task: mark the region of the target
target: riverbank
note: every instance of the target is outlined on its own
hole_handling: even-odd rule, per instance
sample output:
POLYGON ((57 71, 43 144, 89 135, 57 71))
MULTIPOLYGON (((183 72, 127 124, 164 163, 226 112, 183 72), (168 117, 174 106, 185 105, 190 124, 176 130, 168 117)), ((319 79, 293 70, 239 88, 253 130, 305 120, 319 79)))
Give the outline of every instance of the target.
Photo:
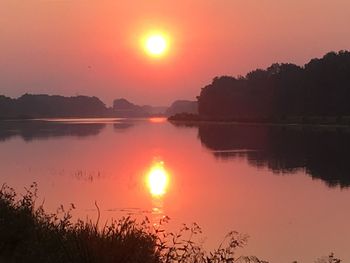
POLYGON ((265 125, 288 126, 313 126, 336 127, 350 127, 350 116, 334 117, 336 116, 311 116, 307 117, 303 116, 295 116, 280 118, 263 118, 259 119, 255 118, 216 118, 204 117, 195 114, 181 113, 169 117, 168 120, 173 123, 193 125, 208 124, 234 124, 257 125, 265 125))

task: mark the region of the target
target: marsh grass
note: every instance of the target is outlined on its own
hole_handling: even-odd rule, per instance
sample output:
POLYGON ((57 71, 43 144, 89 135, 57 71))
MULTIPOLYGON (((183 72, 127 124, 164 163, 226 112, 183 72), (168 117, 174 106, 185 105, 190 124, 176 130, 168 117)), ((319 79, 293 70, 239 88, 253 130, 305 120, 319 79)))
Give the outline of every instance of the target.
POLYGON ((160 262, 155 250, 156 241, 155 236, 150 234, 133 220, 129 218, 124 218, 113 222, 109 225, 99 229, 97 224, 95 224, 91 221, 85 222, 79 219, 76 223, 72 223, 71 211, 75 207, 72 205, 67 211, 61 206, 55 214, 46 214, 42 205, 36 206, 35 204, 37 189, 34 183, 26 192, 23 196, 18 197, 14 190, 4 185, 1 189, 0 194, 0 262, 104 262, 160 262))
MULTIPOLYGON (((204 250, 197 237, 203 232, 196 223, 185 225, 177 232, 169 232, 164 229, 170 218, 164 217, 156 224, 151 224, 150 220, 146 217, 143 221, 139 222, 129 217, 124 217, 118 220, 114 220, 108 225, 99 226, 100 211, 97 203, 98 218, 96 222, 89 220, 72 222, 72 210, 76 207, 72 205, 66 210, 62 205, 55 213, 49 214, 44 211, 43 204, 36 205, 37 195, 37 186, 34 182, 30 187, 26 189, 24 195, 19 195, 10 187, 3 185, 0 190, 0 262, 17 263, 17 262, 36 263, 115 263, 119 262, 132 263, 217 263, 225 262, 230 263, 268 263, 253 256, 248 257, 236 255, 237 249, 246 245, 249 236, 233 231, 225 236, 218 248, 208 253, 204 250)), ((332 253, 330 256, 316 262, 341 263, 332 253)))

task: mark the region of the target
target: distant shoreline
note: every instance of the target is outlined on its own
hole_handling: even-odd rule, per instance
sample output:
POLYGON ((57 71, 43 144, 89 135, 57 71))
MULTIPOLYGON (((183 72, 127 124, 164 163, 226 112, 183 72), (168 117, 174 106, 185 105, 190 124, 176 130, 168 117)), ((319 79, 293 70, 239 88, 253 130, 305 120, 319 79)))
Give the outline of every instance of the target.
POLYGON ((191 125, 210 124, 221 124, 258 125, 281 126, 303 126, 334 127, 350 127, 350 116, 339 117, 331 116, 324 117, 318 116, 302 117, 300 116, 287 118, 278 120, 264 119, 259 120, 255 119, 218 119, 204 118, 198 115, 192 114, 183 113, 181 114, 177 114, 169 117, 168 121, 177 124, 191 125))
MULTIPOLYGON (((194 126, 203 124, 242 125, 257 125, 280 126, 306 126, 313 127, 311 126, 324 127, 335 127, 343 128, 347 127, 350 128, 350 116, 345 116, 340 118, 332 116, 324 117, 315 116, 311 117, 294 117, 289 119, 279 120, 272 120, 234 119, 219 119, 203 118, 198 115, 185 113, 182 113, 171 116, 167 118, 168 121, 175 124, 192 125, 194 126)), ((28 117, 0 118, 0 121, 39 121, 53 119, 125 119, 137 119, 160 118, 166 118, 166 116, 154 115, 156 116, 134 117, 127 117, 105 116, 58 116, 36 117, 28 117)))
POLYGON ((167 118, 166 116, 162 115, 154 115, 150 116, 140 116, 138 117, 134 116, 130 117, 110 116, 55 116, 35 117, 20 117, 4 118, 0 118, 0 121, 33 121, 40 120, 59 119, 139 119, 158 118, 167 118))

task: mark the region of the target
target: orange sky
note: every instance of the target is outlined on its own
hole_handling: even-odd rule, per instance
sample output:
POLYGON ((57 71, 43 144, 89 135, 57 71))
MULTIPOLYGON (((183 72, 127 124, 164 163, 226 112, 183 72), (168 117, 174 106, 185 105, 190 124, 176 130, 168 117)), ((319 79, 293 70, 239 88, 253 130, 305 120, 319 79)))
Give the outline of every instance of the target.
POLYGON ((0 0, 0 93, 9 96, 16 97, 26 92, 71 95, 96 95, 109 105, 114 98, 124 97, 138 104, 148 104, 165 105, 176 99, 193 99, 200 93, 200 88, 209 83, 214 76, 226 74, 231 75, 245 74, 249 71, 258 67, 266 67, 275 62, 290 62, 302 64, 331 50, 350 49, 350 0, 284 0, 179 0, 175 1, 155 0, 150 1, 140 0, 121 1, 110 0, 0 0), (150 30, 162 30, 171 36, 172 41, 168 54, 162 59, 154 60, 147 56, 140 47, 139 39, 150 30))

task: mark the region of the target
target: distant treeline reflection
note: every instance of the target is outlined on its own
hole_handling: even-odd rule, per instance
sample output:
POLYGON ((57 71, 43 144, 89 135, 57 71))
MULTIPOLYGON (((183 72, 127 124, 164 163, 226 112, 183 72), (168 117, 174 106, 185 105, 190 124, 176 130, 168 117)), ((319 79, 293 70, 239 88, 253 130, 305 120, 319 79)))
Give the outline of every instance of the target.
POLYGON ((6 140, 16 136, 20 136, 22 138, 26 141, 31 141, 37 139, 47 139, 51 137, 56 137, 75 136, 79 137, 94 136, 98 134, 105 128, 106 124, 102 123, 78 123, 80 124, 72 123, 55 122, 43 121, 2 121, 0 124, 0 141, 6 140))
POLYGON ((350 130, 325 127, 316 127, 257 125, 213 124, 201 124, 197 126, 198 128, 198 137, 203 145, 207 148, 212 151, 215 157, 221 159, 230 159, 242 157, 247 159, 250 164, 256 167, 266 167, 276 173, 293 173, 302 169, 313 178, 317 178, 325 181, 328 186, 332 187, 336 186, 345 187, 350 187, 350 130))
MULTIPOLYGON (((4 141, 11 138, 16 136, 20 136, 24 141, 30 141, 40 139, 47 139, 57 137, 68 137, 66 136, 80 137, 95 136, 99 134, 107 125, 107 123, 99 122, 82 122, 56 121, 34 120, 26 120, 24 121, 0 121, 0 141, 4 141)), ((123 122, 117 122, 113 123, 113 127, 115 131, 123 131, 130 128, 134 126, 134 123, 125 121, 123 122)))

